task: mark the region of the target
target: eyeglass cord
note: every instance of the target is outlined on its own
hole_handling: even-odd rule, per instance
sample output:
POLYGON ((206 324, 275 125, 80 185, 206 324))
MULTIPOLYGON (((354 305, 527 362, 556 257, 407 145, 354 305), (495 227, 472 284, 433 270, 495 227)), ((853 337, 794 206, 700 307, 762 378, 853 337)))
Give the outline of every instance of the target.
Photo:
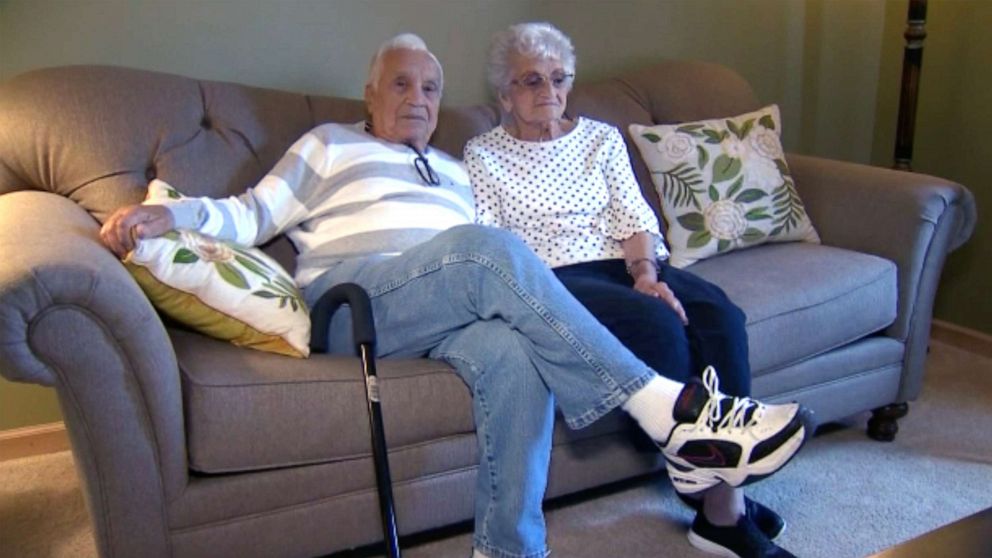
POLYGON ((437 174, 431 166, 425 155, 413 144, 409 142, 404 144, 415 152, 416 156, 414 162, 414 166, 423 182, 429 186, 441 186, 441 181, 437 174))

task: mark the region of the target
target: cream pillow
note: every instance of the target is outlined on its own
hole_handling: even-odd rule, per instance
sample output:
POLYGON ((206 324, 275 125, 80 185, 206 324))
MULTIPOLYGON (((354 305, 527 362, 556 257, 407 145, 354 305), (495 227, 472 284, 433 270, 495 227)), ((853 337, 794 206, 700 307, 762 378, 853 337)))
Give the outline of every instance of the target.
MULTIPOLYGON (((189 231, 178 230, 169 232, 160 237, 139 240, 135 248, 126 256, 124 263, 156 308, 176 321, 204 334, 245 347, 297 357, 309 356, 310 321, 307 307, 289 274, 274 260, 258 249, 239 246, 189 231)), ((161 180, 154 180, 149 185, 145 203, 161 203, 182 198, 181 194, 161 180)))
POLYGON ((644 126, 631 124, 629 131, 651 174, 667 225, 666 233, 673 267, 685 267, 710 256, 768 242, 793 241, 820 242, 796 190, 780 142, 781 123, 778 105, 771 105, 757 111, 733 117, 669 125, 644 126))

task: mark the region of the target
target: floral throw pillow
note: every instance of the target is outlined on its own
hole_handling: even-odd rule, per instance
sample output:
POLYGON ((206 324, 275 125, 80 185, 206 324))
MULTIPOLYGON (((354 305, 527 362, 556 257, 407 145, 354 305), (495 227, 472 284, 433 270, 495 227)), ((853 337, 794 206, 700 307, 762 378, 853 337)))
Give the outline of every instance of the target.
POLYGON ((778 105, 771 105, 757 111, 733 117, 669 125, 645 126, 633 124, 628 129, 652 175, 667 225, 666 235, 672 256, 672 266, 684 267, 707 257, 768 242, 789 241, 820 242, 796 190, 780 142, 781 123, 778 105))
MULTIPOLYGON (((123 262, 156 308, 176 321, 201 333, 245 347, 297 357, 307 357, 309 353, 310 321, 307 307, 289 274, 274 260, 258 249, 244 247, 185 230, 175 230, 156 238, 141 239, 123 262)), ((181 194, 160 179, 150 182, 145 203, 161 203, 182 198, 181 194)))

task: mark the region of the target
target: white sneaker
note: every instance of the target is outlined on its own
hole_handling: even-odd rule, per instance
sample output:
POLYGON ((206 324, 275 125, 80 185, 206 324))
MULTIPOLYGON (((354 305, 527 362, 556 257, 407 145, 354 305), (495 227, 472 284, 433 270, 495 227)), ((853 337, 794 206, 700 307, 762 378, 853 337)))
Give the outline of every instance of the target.
POLYGON ((694 380, 687 383, 677 399, 673 413, 676 423, 666 442, 658 442, 666 458, 668 470, 675 489, 684 494, 702 491, 722 481, 734 487, 746 485, 775 473, 793 457, 812 433, 811 412, 797 404, 766 405, 749 398, 728 397, 719 392, 717 375, 713 367, 706 367, 702 382, 694 380))

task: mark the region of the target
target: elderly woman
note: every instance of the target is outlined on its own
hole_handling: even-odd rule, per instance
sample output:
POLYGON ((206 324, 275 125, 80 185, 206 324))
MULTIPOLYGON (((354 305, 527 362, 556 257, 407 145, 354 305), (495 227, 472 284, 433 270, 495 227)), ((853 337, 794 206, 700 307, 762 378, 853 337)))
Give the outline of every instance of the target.
MULTIPOLYGON (((656 217, 640 194, 621 134, 615 127, 584 117, 571 118, 566 115, 566 102, 575 76, 575 57, 571 41, 550 23, 517 24, 495 36, 490 52, 488 76, 502 109, 502 125, 467 142, 465 160, 472 183, 479 223, 511 230, 526 242, 554 271, 570 292, 638 357, 661 374, 682 382, 705 367, 704 382, 716 388, 717 379, 727 395, 749 396, 750 374, 744 315, 719 288, 686 271, 670 268, 656 217)), ((686 476, 669 461, 669 472, 681 498, 698 511, 688 537, 700 549, 731 556, 789 556, 771 541, 785 528, 782 519, 770 509, 744 497, 742 491, 726 484, 702 483, 686 476)))

